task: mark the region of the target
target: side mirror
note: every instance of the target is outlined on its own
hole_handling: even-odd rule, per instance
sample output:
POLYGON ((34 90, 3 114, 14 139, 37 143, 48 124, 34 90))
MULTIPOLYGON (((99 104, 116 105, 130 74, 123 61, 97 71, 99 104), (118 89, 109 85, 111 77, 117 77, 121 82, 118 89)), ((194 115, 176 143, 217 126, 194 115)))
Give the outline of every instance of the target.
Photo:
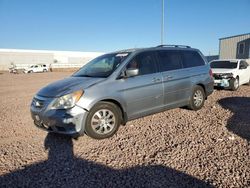
POLYGON ((139 73, 139 69, 135 68, 129 68, 125 71, 125 75, 126 77, 130 77, 137 76, 139 73))

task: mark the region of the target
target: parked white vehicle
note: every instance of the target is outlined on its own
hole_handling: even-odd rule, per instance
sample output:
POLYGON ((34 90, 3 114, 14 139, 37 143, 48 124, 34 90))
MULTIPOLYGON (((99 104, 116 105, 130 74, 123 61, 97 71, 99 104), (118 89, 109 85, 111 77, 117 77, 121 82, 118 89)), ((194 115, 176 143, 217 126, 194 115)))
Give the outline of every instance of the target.
POLYGON ((24 73, 34 73, 41 72, 45 72, 49 71, 49 69, 47 65, 43 64, 39 64, 37 65, 33 65, 28 68, 24 70, 24 73))
POLYGON ((214 80, 214 86, 226 88, 227 89, 236 90, 238 89, 240 85, 246 84, 250 85, 250 67, 248 63, 244 60, 231 59, 227 60, 215 60, 209 63, 212 69, 214 80))

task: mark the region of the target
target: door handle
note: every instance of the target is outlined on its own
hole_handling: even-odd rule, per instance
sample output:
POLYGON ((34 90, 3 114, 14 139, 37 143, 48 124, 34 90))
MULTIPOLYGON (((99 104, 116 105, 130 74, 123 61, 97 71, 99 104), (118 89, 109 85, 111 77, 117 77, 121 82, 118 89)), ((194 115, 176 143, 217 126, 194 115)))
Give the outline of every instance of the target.
POLYGON ((171 80, 173 77, 174 76, 165 76, 165 80, 171 80))
POLYGON ((153 78, 152 82, 154 83, 161 82, 161 79, 159 78, 153 78))

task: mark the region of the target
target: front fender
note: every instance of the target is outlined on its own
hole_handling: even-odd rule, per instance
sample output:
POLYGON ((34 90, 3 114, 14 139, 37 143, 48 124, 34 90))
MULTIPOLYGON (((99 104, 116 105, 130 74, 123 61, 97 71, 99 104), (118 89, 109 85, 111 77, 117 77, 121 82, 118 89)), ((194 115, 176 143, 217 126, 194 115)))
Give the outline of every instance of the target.
POLYGON ((90 98, 84 96, 78 101, 77 105, 88 111, 90 111, 93 107, 96 104, 101 101, 112 101, 110 102, 115 101, 113 102, 120 105, 118 106, 122 108, 121 110, 126 113, 126 103, 121 96, 112 97, 108 96, 106 96, 95 98, 93 99, 92 97, 90 98))

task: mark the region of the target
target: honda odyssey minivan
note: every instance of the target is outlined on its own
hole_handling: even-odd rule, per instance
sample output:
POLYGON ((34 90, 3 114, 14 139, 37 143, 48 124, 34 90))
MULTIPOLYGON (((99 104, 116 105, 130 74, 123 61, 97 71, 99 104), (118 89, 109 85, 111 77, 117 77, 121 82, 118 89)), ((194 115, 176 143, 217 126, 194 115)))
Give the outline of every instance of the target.
POLYGON ((187 107, 195 111, 201 109, 206 99, 213 91, 213 79, 211 70, 209 65, 200 51, 187 46, 175 45, 160 45, 160 46, 149 48, 125 50, 106 54, 96 58, 85 65, 71 76, 59 81, 50 84, 43 88, 34 96, 31 106, 31 114, 36 126, 50 132, 70 135, 76 137, 85 134, 93 138, 98 139, 108 138, 115 134, 121 124, 125 125, 127 121, 170 109, 181 107, 187 107))

